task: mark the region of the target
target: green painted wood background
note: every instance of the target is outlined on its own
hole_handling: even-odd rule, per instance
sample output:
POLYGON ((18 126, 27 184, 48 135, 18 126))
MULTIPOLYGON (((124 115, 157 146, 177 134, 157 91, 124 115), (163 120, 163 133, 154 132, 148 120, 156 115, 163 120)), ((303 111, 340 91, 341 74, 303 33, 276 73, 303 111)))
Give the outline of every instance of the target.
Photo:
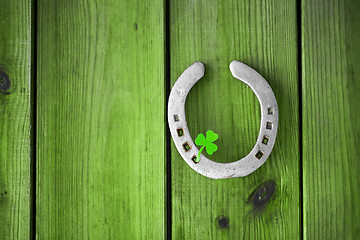
POLYGON ((297 59, 298 61, 296 1, 224 1, 170 1, 170 33, 171 83, 173 84, 186 67, 197 61, 204 62, 206 70, 204 78, 198 82, 190 92, 186 104, 186 113, 191 135, 195 138, 199 132, 205 133, 208 128, 219 134, 218 146, 220 150, 208 158, 221 162, 231 162, 242 158, 250 152, 258 136, 260 125, 260 106, 255 95, 249 87, 232 77, 229 68, 230 61, 236 59, 251 66, 262 74, 272 87, 277 98, 279 108, 280 122, 276 145, 268 161, 257 171, 245 178, 214 180, 197 174, 183 161, 173 144, 171 151, 172 173, 172 239, 296 239, 300 234, 299 156, 299 109, 297 59), (272 180, 277 185, 271 202, 264 207, 255 207, 252 201, 248 202, 250 195, 260 184, 272 180), (226 218, 229 222, 228 228, 219 228, 218 218, 226 218))
POLYGON ((37 136, 36 237, 40 239, 162 239, 165 234, 165 123, 165 110, 163 1, 70 1, 54 1, 38 0, 37 101, 37 136))
POLYGON ((72 1, 18 0, 10 1, 0 0, 0 70, 9 76, 11 87, 0 92, 0 239, 357 239, 360 232, 359 181, 360 160, 356 145, 360 140, 360 116, 356 108, 360 95, 360 16, 360 2, 356 0, 253 0, 249 1, 163 0, 78 0, 72 1), (244 62, 258 71, 271 85, 278 101, 280 118, 277 141, 269 160, 254 173, 244 178, 217 180, 208 179, 194 172, 181 158, 169 137, 166 122, 166 100, 169 89, 183 71, 195 61, 204 62, 206 70, 205 75, 193 88, 186 103, 187 120, 193 137, 210 128, 219 134, 218 151, 210 158, 219 162, 230 162, 242 158, 251 150, 257 137, 261 115, 257 99, 249 87, 232 77, 228 67, 233 59, 244 62))
POLYGON ((10 88, 4 87, 4 84, 8 81, 4 78, 0 77, 0 239, 27 239, 30 237, 31 201, 30 171, 31 167, 31 145, 31 109, 32 83, 31 79, 32 65, 31 67, 33 45, 32 40, 32 24, 33 18, 31 13, 32 5, 30 0, 18 0, 16 1, 0 1, 0 72, 5 73, 8 77, 10 84, 10 88))
POLYGON ((320 0, 304 0, 301 7, 303 15, 302 22, 302 76, 303 145, 303 163, 304 183, 303 187, 304 219, 304 236, 308 239, 358 239, 360 232, 360 210, 358 202, 360 195, 360 179, 358 175, 360 171, 360 156, 359 152, 360 128, 360 115, 357 109, 360 98, 360 35, 360 2, 348 0, 320 0))

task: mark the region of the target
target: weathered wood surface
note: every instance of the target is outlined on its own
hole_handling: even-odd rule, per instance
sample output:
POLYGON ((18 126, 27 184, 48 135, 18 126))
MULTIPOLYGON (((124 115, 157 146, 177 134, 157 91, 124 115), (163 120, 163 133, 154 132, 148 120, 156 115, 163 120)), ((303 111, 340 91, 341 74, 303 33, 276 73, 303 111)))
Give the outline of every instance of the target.
POLYGON ((246 178, 215 180, 203 177, 191 169, 181 158, 173 144, 171 153, 172 183, 172 239, 296 239, 300 237, 301 231, 299 170, 300 162, 299 135, 299 110, 297 24, 296 1, 276 1, 272 0, 260 1, 180 1, 170 1, 170 30, 171 86, 187 67, 197 60, 203 62, 206 68, 204 78, 197 83, 190 92, 186 104, 187 120, 192 138, 195 139, 198 133, 205 133, 208 128, 219 134, 218 146, 220 150, 208 158, 221 162, 230 162, 241 158, 248 154, 255 144, 260 126, 260 108, 257 98, 249 87, 233 78, 229 70, 229 65, 232 60, 239 60, 251 66, 264 76, 273 89, 279 104, 280 123, 277 140, 273 152, 265 164, 246 178), (267 192, 262 192, 264 181, 267 192), (270 200, 264 205, 268 196, 270 200), (255 190, 255 196, 250 194, 255 190), (270 197, 274 188, 274 195, 270 197))
POLYGON ((302 87, 303 101, 302 105, 303 117, 303 163, 304 183, 303 187, 304 221, 304 238, 309 239, 359 239, 360 229, 360 210, 358 202, 360 195, 359 189, 360 185, 360 157, 359 153, 360 127, 360 116, 358 108, 360 97, 360 46, 360 2, 356 0, 303 0, 302 9, 302 87))
POLYGON ((360 90, 360 2, 355 0, 319 0, 190 1, 161 1, 71 0, 57 1, 0 0, 0 76, 0 177, 0 239, 28 239, 36 234, 37 239, 163 239, 167 236, 177 239, 300 239, 357 239, 360 232, 360 210, 358 206, 360 161, 357 146, 360 139, 360 115, 356 109, 360 90), (199 175, 186 165, 171 142, 171 173, 166 174, 166 123, 165 112, 166 84, 172 85, 183 71, 195 61, 204 62, 206 69, 205 77, 190 91, 186 105, 187 120, 193 138, 209 129, 219 134, 218 152, 208 158, 221 162, 229 162, 242 158, 252 149, 257 137, 260 121, 260 106, 251 89, 231 76, 228 65, 234 59, 244 62, 264 76, 273 89, 278 101, 280 118, 278 136, 273 152, 262 167, 246 178, 212 180, 199 175), (36 150, 36 192, 32 192, 31 158, 36 150), (34 66, 32 61, 37 63, 37 89, 32 87, 34 66), (169 31, 165 33, 166 4, 169 4, 169 31), (31 123, 36 124, 36 145, 32 143, 31 123), (170 83, 165 80, 165 64, 170 64, 170 83), (170 196, 166 196, 166 177, 171 178, 170 196), (32 37, 37 40, 37 60, 33 54, 32 37), (4 72, 9 78, 11 86, 7 90, 4 72), (37 17, 37 34, 31 35, 37 17), (32 198, 36 193, 36 208, 34 213, 32 198), (166 214, 170 214, 170 229, 166 224, 166 214), (34 94, 38 105, 31 106, 34 94), (165 205, 166 197, 170 197, 171 205, 165 205), (37 122, 30 120, 35 113, 37 122), (166 36, 170 44, 166 50, 166 36), (32 220, 36 213, 36 227, 32 220), (165 56, 167 49, 170 59, 165 56))
POLYGON ((31 139, 30 135, 31 70, 31 51, 32 47, 31 36, 31 25, 32 21, 31 10, 32 5, 30 0, 20 0, 18 1, 0 1, 0 239, 28 239, 30 236, 30 187, 30 143, 31 139))
POLYGON ((165 182, 165 115, 164 44, 163 1, 143 0, 133 1, 101 0, 52 1, 38 0, 38 47, 37 110, 37 227, 36 231, 38 239, 162 239, 165 234, 165 182))

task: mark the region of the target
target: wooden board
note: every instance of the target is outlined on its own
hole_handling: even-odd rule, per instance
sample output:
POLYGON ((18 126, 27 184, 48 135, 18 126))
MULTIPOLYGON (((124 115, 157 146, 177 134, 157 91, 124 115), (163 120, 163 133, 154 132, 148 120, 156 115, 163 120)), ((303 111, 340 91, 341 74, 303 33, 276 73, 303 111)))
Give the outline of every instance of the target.
POLYGON ((31 1, 25 0, 17 1, 0 1, 0 110, 0 239, 28 239, 30 236, 30 183, 30 154, 31 136, 30 132, 31 92, 31 60, 32 54, 31 29, 31 10, 32 6, 31 1))
POLYGON ((303 97, 303 134, 304 138, 303 151, 304 181, 304 235, 306 239, 358 239, 360 231, 360 209, 358 205, 360 182, 359 178, 360 166, 359 144, 360 136, 360 115, 357 108, 359 100, 360 84, 360 46, 360 2, 356 0, 304 0, 302 6, 303 15, 302 20, 302 52, 303 62, 302 75, 303 97))
POLYGON ((38 44, 37 117, 37 238, 42 239, 158 239, 164 238, 165 207, 164 184, 165 172, 165 106, 163 1, 157 0, 119 1, 115 0, 75 1, 54 1, 38 0, 38 44))
POLYGON ((180 0, 171 2, 170 8, 171 86, 183 71, 195 61, 202 61, 206 68, 204 78, 197 83, 190 92, 186 104, 187 120, 192 138, 195 139, 198 133, 205 133, 208 128, 219 134, 218 146, 220 150, 208 158, 221 162, 230 162, 240 159, 248 154, 255 144, 260 126, 260 107, 256 97, 249 87, 233 78, 229 70, 229 65, 232 60, 239 60, 252 67, 265 77, 273 89, 278 102, 280 119, 278 137, 272 153, 266 163, 254 173, 245 178, 214 180, 202 176, 194 171, 184 162, 173 144, 171 149, 172 189, 172 239, 297 239, 301 235, 299 170, 300 162, 299 137, 299 104, 297 26, 296 1, 278 1, 272 0, 258 1, 190 1, 180 0))

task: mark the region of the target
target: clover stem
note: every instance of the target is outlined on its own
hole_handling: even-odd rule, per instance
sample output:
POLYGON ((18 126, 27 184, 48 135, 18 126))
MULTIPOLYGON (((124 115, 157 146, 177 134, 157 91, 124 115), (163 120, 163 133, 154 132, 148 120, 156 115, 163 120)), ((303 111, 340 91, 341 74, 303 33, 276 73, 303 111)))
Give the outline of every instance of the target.
POLYGON ((201 161, 200 160, 200 155, 201 153, 205 147, 205 145, 204 145, 200 148, 196 161, 197 162, 201 161))

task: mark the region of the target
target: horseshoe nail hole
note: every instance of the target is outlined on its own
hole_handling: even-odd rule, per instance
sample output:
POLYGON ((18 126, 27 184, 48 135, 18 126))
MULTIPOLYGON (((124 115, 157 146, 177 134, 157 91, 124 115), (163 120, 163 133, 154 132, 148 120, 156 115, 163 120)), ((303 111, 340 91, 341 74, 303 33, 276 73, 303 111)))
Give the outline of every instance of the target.
POLYGON ((199 161, 197 160, 197 156, 195 155, 191 158, 192 160, 196 165, 199 161))
POLYGON ((257 157, 255 158, 261 159, 264 154, 263 152, 259 150, 255 156, 257 157))
POLYGON ((228 228, 229 226, 229 219, 227 217, 223 216, 218 216, 217 219, 218 224, 220 227, 221 228, 228 228))
POLYGON ((174 115, 174 120, 175 122, 179 122, 180 120, 180 119, 179 115, 174 115))
POLYGON ((186 153, 187 152, 191 149, 191 147, 188 142, 186 142, 182 145, 186 153))
POLYGON ((274 113, 273 108, 269 107, 268 110, 268 115, 273 115, 273 111, 274 113))
POLYGON ((182 128, 178 128, 177 131, 179 137, 184 136, 184 130, 182 128))
POLYGON ((263 144, 267 145, 269 141, 269 137, 265 136, 264 135, 262 142, 263 144))
POLYGON ((267 129, 271 130, 273 126, 273 122, 267 122, 266 125, 266 129, 267 129))

